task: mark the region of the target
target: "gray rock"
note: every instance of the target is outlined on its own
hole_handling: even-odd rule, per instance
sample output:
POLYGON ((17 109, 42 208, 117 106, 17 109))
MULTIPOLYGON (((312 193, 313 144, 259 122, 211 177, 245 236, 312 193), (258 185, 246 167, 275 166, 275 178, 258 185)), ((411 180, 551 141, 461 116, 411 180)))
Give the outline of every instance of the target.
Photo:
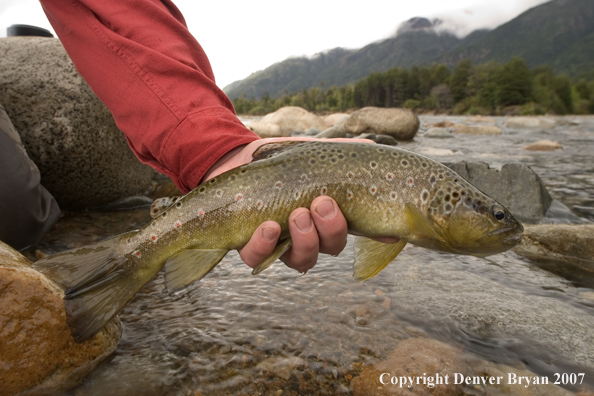
POLYGON ((409 110, 397 108, 387 108, 365 107, 351 114, 344 124, 345 129, 349 132, 355 135, 363 133, 368 133, 389 135, 393 137, 397 140, 409 140, 413 139, 419 129, 420 123, 418 118, 414 113, 409 110))
POLYGON ((389 145, 393 146, 398 144, 398 142, 393 137, 388 135, 378 134, 365 133, 355 137, 358 139, 368 139, 373 141, 379 144, 389 145))
POLYGON ((118 129, 109 111, 95 95, 77 72, 58 39, 34 37, 0 38, 0 52, 2 56, 2 67, 0 73, 0 100, 20 135, 29 155, 39 168, 43 185, 53 194, 62 209, 72 209, 100 206, 127 196, 136 195, 145 191, 151 182, 153 169, 140 163, 128 146, 125 137, 118 129))
POLYGON ((537 225, 526 225, 522 241, 514 250, 516 253, 532 259, 541 260, 555 260, 568 262, 581 269, 590 272, 594 277, 594 224, 539 224, 537 225))
POLYGON ((424 137, 431 138, 453 138, 454 136, 450 129, 448 128, 441 128, 433 127, 426 131, 423 135, 424 137))
POLYGON ((327 129, 315 136, 317 138, 343 138, 347 137, 347 132, 345 128, 341 125, 337 125, 327 129))
POLYGON ((542 220, 551 204, 552 199, 539 176, 527 165, 520 163, 512 163, 504 164, 500 171, 490 168, 488 164, 481 162, 473 163, 461 162, 447 165, 482 191, 507 207, 518 220, 527 223, 536 223, 542 220))

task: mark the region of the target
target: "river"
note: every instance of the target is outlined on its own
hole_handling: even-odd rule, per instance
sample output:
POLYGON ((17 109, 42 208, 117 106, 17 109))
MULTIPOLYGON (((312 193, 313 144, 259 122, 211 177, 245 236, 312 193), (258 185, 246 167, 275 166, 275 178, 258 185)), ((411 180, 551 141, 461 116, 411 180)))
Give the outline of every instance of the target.
MULTIPOLYGON (((484 259, 433 252, 409 245, 379 276, 360 284, 352 279, 352 237, 339 257, 322 256, 314 268, 303 276, 278 262, 262 274, 254 277, 233 251, 205 278, 177 295, 166 292, 162 273, 141 290, 119 315, 125 328, 117 350, 72 391, 72 395, 247 395, 350 394, 350 379, 357 376, 366 365, 385 359, 400 341, 411 337, 428 336, 463 349, 466 355, 525 369, 552 378, 553 373, 586 373, 584 385, 594 389, 594 293, 589 278, 583 283, 571 279, 584 279, 584 274, 560 276, 547 271, 542 266, 510 251, 484 259)), ((495 123, 503 128, 502 136, 455 135, 450 140, 424 137, 428 124, 443 121, 462 123, 467 117, 421 116, 422 127, 413 142, 400 143, 400 147, 425 154, 443 162, 484 161, 494 168, 508 162, 522 162, 532 167, 544 181, 551 195, 585 219, 594 220, 594 117, 559 117, 554 129, 510 129, 503 127, 505 118, 495 117, 495 123), (526 145, 544 138, 560 142, 564 150, 537 152, 523 150, 526 145)), ((125 211, 68 213, 42 243, 41 251, 54 252, 141 227, 150 220, 147 207, 125 211)))

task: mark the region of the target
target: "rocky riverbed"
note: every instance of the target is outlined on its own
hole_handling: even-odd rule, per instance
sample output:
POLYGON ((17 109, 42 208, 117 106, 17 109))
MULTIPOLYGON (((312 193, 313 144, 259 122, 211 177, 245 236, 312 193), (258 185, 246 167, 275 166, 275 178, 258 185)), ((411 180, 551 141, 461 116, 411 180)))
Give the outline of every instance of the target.
MULTIPOLYGON (((161 274, 148 284, 120 313, 124 333, 116 351, 69 394, 76 395, 335 395, 401 394, 480 395, 563 395, 594 390, 594 272, 577 267, 531 260, 512 251, 484 259, 443 254, 408 246, 392 264, 376 277, 360 285, 352 279, 352 238, 347 247, 338 257, 321 257, 316 267, 303 276, 279 263, 255 278, 234 252, 204 279, 180 294, 168 294, 161 274), (435 370, 468 376, 546 376, 554 383, 557 374, 584 374, 581 384, 542 385, 518 386, 465 384, 444 388, 413 387, 412 393, 400 393, 397 386, 379 384, 373 364, 377 370, 435 375, 435 370)), ((572 210, 584 222, 594 221, 594 117, 551 117, 551 123, 529 125, 507 124, 505 117, 482 118, 422 116, 420 130, 412 142, 399 142, 400 147, 419 152, 443 162, 483 161, 496 168, 513 161, 529 165, 542 179, 552 197, 572 210), (455 126, 499 128, 501 134, 473 134, 456 132, 455 126), (557 141, 562 148, 546 151, 524 150, 530 144, 544 140, 557 141), (449 138, 429 136, 436 123, 449 138)), ((147 207, 120 211, 67 213, 39 248, 38 253, 53 253, 143 226, 150 218, 147 207)))

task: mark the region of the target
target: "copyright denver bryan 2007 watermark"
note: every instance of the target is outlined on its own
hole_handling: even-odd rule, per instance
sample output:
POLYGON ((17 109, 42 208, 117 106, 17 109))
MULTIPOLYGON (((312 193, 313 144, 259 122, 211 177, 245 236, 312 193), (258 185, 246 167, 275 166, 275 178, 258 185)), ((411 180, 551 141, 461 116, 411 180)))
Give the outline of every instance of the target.
POLYGON ((544 385, 548 384, 565 385, 578 385, 582 383, 584 378, 584 373, 554 373, 554 379, 550 380, 547 376, 520 376, 514 373, 508 373, 504 376, 468 376, 458 373, 442 375, 438 373, 431 375, 424 374, 421 376, 399 376, 388 373, 382 373, 379 377, 379 382, 384 385, 396 385, 401 388, 422 385, 431 388, 437 385, 447 385, 451 384, 460 385, 500 385, 504 384, 509 385, 522 385, 525 387, 532 385, 544 385))

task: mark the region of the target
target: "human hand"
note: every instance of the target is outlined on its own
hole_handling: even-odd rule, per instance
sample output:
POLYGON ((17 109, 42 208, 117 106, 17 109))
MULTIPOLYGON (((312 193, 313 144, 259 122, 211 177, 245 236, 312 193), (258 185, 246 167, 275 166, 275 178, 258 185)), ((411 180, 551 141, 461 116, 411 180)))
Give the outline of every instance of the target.
MULTIPOLYGON (((330 196, 320 196, 313 200, 310 209, 300 208, 293 211, 289 218, 289 229, 292 240, 292 247, 285 253, 281 259, 286 265, 302 273, 306 272, 314 266, 317 261, 318 253, 337 255, 344 249, 348 232, 347 223, 337 204, 330 196)), ((239 252, 241 257, 247 265, 254 268, 272 253, 277 244, 281 229, 279 224, 273 221, 266 221, 257 228, 249 242, 239 252)), ((268 143, 291 140, 305 141, 321 139, 303 138, 274 138, 259 140, 233 150, 228 153, 217 162, 205 176, 204 181, 233 168, 248 163, 252 161, 252 155, 258 147, 268 143)), ((353 141, 373 143, 370 139, 323 139, 330 141, 353 141)))

